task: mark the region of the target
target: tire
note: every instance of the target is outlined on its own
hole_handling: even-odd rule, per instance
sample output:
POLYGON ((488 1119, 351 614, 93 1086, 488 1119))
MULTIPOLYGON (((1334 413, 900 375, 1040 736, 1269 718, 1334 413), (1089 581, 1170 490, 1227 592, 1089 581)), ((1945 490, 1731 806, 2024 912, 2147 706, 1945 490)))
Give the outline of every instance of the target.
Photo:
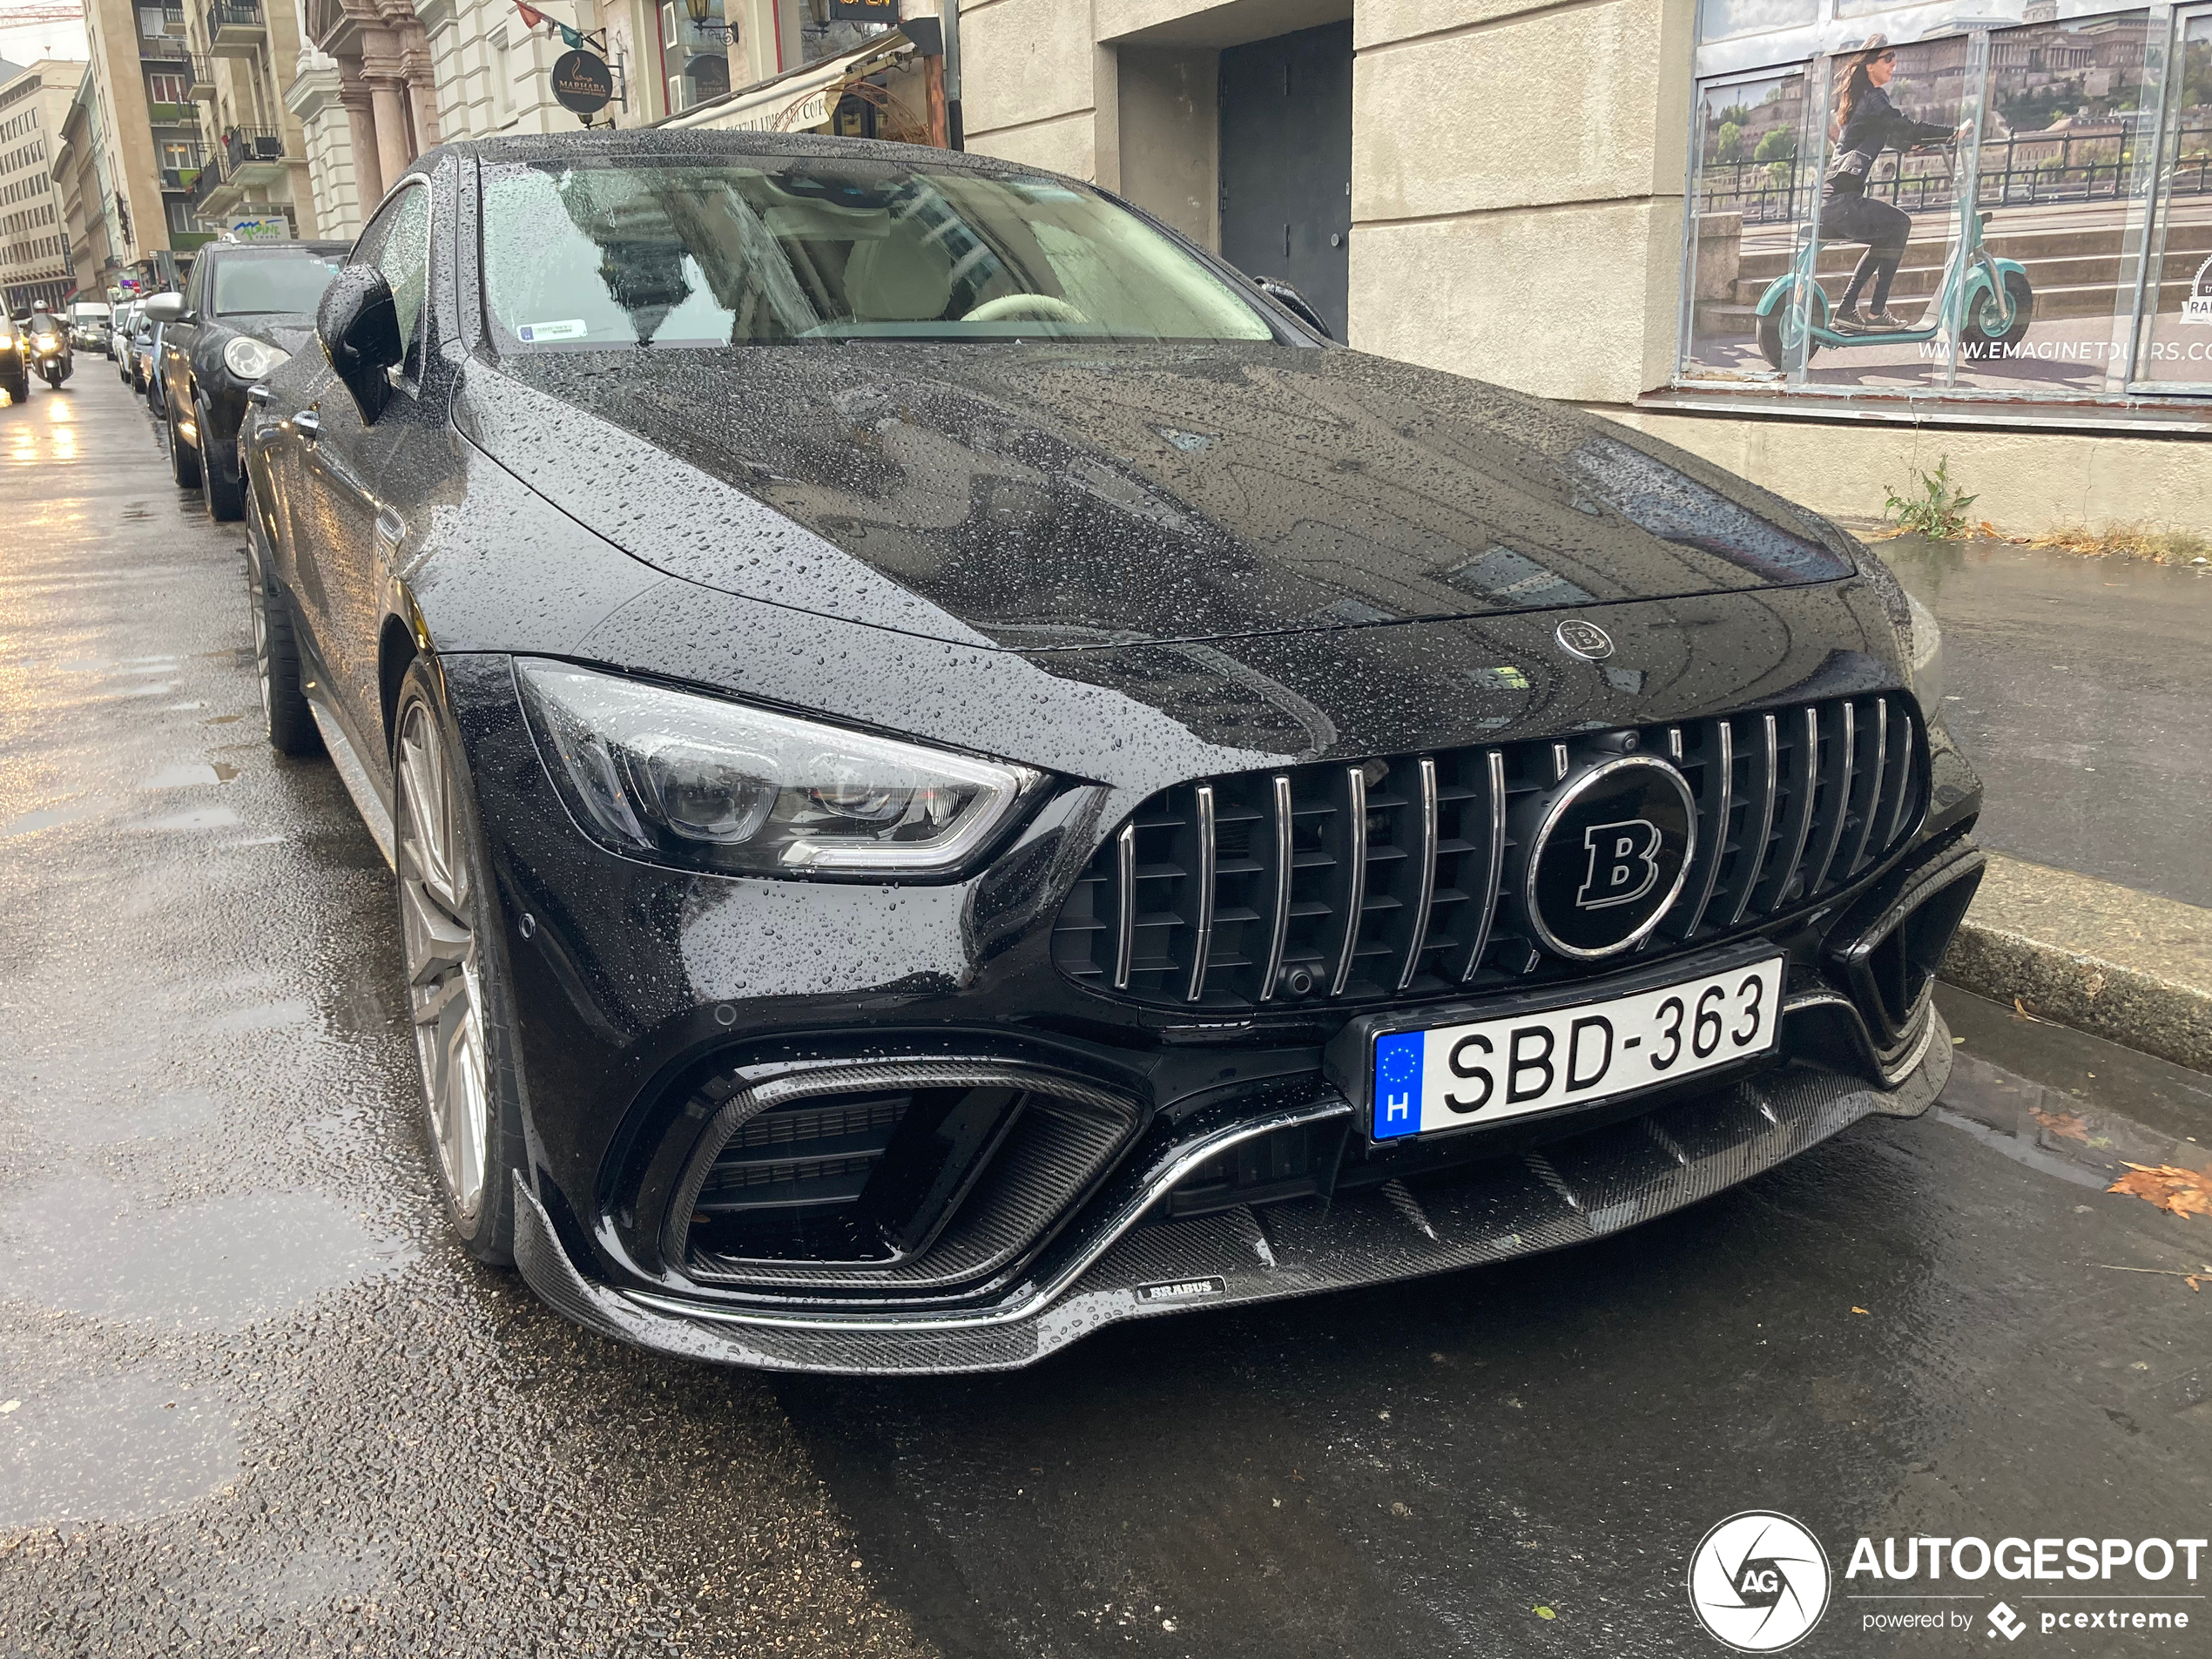
POLYGON ((289 599, 274 577, 257 514, 249 521, 245 556, 246 585, 266 732, 272 747, 288 756, 307 757, 320 753, 325 747, 303 691, 295 623, 289 599))
POLYGON ((195 423, 201 436, 199 453, 206 501, 212 517, 219 522, 235 522, 244 516, 244 505, 239 441, 212 438, 205 405, 195 405, 195 423))
POLYGON ((2033 294, 2032 284, 2024 272, 2007 271, 2003 273, 2006 293, 2013 311, 2012 325, 2000 332, 1993 327, 1997 320, 1993 293, 1985 288, 1961 332, 1961 356, 1966 360, 1984 361, 2023 341, 2033 320, 2033 294))
POLYGON ((502 910, 489 876, 473 791, 436 675, 420 657, 406 672, 393 723, 394 833, 407 1000, 415 1038, 428 1147, 452 1229, 470 1256, 490 1265, 512 1264, 515 1218, 514 1173, 526 1167, 516 1045, 505 966, 502 910))
POLYGON ((180 489, 195 489, 200 486, 202 480, 201 459, 197 450, 180 438, 173 413, 165 421, 166 439, 175 482, 180 489))
MULTIPOLYGON (((1760 353, 1775 370, 1787 368, 1789 348, 1794 342, 1795 330, 1785 326, 1790 308, 1786 301, 1770 313, 1758 316, 1757 332, 1760 353)), ((1829 308, 1825 292, 1816 288, 1811 308, 1814 327, 1826 326, 1829 308)), ((1817 339, 1806 339, 1805 360, 1809 364, 1822 347, 1817 339)))
POLYGON ((30 385, 29 374, 25 371, 0 387, 8 393, 12 405, 20 407, 28 401, 30 385))

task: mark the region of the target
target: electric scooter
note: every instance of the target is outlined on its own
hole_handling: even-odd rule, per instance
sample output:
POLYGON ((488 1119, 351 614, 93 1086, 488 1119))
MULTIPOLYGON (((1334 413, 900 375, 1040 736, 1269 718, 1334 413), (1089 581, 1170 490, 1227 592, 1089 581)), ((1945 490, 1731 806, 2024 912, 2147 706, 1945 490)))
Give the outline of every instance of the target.
POLYGON ((1809 240, 1791 271, 1773 280, 1756 307, 1757 340, 1763 356, 1777 369, 1787 368, 1801 341, 1808 362, 1821 347, 1912 344, 1933 340, 1947 319, 1956 315, 1963 358, 1984 360, 2023 340, 2033 319, 2033 291, 2027 272, 2019 262, 1993 255, 1983 239, 1992 213, 1979 211, 1966 192, 1959 192, 1960 231, 1946 264, 1940 282, 1919 325, 1901 329, 1840 329, 1831 326, 1831 301, 1816 278, 1821 244, 1809 240), (1806 301, 1801 308, 1792 300, 1801 290, 1806 301))

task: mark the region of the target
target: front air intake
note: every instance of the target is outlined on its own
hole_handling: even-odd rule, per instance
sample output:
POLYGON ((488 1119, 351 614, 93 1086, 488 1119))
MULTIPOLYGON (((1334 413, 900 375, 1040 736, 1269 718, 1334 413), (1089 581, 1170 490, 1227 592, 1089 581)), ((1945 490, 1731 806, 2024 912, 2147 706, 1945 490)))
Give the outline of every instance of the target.
POLYGON ((688 1158, 663 1231, 664 1253, 698 1282, 787 1292, 936 1293, 977 1282, 1035 1251, 1133 1139, 1142 1115, 1131 1100, 1042 1068, 920 1059, 819 1068, 748 1083, 730 1073, 708 1080, 692 1103, 710 1125, 688 1158))

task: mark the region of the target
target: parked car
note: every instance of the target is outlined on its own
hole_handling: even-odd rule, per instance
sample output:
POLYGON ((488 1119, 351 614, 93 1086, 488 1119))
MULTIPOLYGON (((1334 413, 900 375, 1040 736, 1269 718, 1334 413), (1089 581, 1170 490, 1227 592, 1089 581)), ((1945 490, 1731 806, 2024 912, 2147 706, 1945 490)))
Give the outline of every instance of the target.
POLYGON ((0 308, 0 392, 5 392, 11 405, 21 406, 29 400, 30 370, 27 359, 28 342, 24 334, 3 308, 0 308))
POLYGON ((78 300, 70 303, 66 314, 74 344, 79 348, 105 353, 109 343, 112 307, 104 301, 78 300))
POLYGON ((133 320, 127 355, 128 378, 133 390, 142 395, 148 394, 153 366, 152 354, 156 335, 155 323, 145 305, 141 305, 133 320))
POLYGON ((248 389, 311 340, 314 309, 350 245, 341 243, 218 242, 201 249, 183 293, 155 296, 145 309, 162 326, 162 347, 155 359, 174 477, 181 487, 204 486, 211 513, 219 520, 236 520, 243 512, 237 438, 248 389))
POLYGON ((1340 348, 1236 270, 1082 183, 989 158, 801 136, 644 131, 488 140, 432 150, 396 181, 319 307, 318 338, 257 388, 246 439, 248 590, 270 741, 290 754, 330 749, 395 880, 431 1158, 457 1236, 586 1326, 651 1348, 743 1364, 851 1372, 1019 1366, 1111 1321, 1369 1284, 1571 1244, 1693 1203, 1874 1115, 1924 1112, 1951 1064, 1931 977, 1979 875, 1979 783, 1939 723, 1935 635, 1875 557, 1831 523, 1639 432, 1536 398, 1340 348))
POLYGON ((117 307, 111 320, 107 354, 118 365, 120 378, 127 384, 131 379, 130 344, 136 324, 138 301, 124 301, 117 307))

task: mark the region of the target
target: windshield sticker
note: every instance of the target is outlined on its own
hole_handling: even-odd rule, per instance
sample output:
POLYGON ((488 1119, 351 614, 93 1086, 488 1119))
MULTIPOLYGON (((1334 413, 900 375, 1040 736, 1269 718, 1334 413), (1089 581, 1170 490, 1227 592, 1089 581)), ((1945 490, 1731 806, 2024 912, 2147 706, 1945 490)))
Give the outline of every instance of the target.
POLYGON ((531 343, 584 338, 589 333, 587 323, 581 320, 562 320, 519 325, 516 336, 523 342, 531 343))

